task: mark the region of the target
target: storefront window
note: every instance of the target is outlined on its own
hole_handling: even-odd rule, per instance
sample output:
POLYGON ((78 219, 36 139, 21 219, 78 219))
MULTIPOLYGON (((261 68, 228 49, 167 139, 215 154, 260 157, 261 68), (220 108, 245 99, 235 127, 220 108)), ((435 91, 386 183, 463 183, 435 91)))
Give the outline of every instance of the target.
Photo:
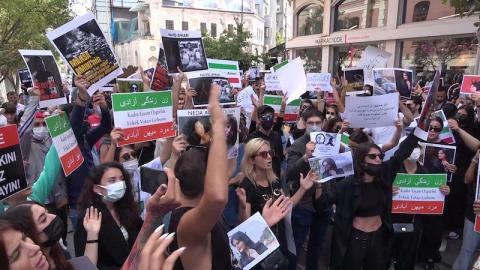
POLYGON ((476 39, 473 37, 467 37, 463 38, 446 38, 430 40, 409 40, 401 43, 401 67, 414 70, 418 81, 429 81, 433 76, 435 68, 441 64, 444 77, 445 85, 449 85, 455 83, 461 83, 461 74, 465 73, 472 74, 475 62, 477 48, 476 39))
POLYGON ((322 54, 322 49, 321 47, 317 47, 315 48, 311 48, 301 49, 297 50, 297 56, 300 56, 303 61, 304 61, 304 65, 306 72, 321 72, 321 68, 322 68, 321 64, 322 54))
POLYGON ((348 30, 381 27, 386 24, 387 12, 387 6, 388 0, 345 0, 339 2, 334 8, 334 31, 343 31, 348 30))
POLYGON ((323 16, 324 10, 322 6, 314 4, 312 4, 305 7, 297 13, 297 36, 304 36, 309 35, 318 34, 322 33, 323 27, 323 16))
POLYGON ((361 58, 361 56, 365 48, 369 45, 377 47, 383 50, 385 49, 385 43, 374 43, 372 44, 358 45, 344 46, 334 47, 334 57, 333 70, 332 75, 337 76, 337 79, 343 75, 343 69, 351 67, 355 67, 361 58))
MULTIPOLYGON (((451 7, 449 3, 438 0, 404 0, 404 6, 403 23, 409 23, 425 21, 436 20, 440 20, 459 16, 460 12, 456 11, 454 7, 451 7)), ((476 11, 480 10, 478 4, 476 11)))

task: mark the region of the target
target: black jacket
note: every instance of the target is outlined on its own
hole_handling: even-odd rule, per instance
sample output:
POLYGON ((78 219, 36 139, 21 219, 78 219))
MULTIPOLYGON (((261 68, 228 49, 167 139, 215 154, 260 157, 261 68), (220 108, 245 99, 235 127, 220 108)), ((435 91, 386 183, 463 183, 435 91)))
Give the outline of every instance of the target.
MULTIPOLYGON (((336 209, 334 219, 331 253, 330 269, 341 269, 344 261, 348 246, 354 217, 361 200, 360 178, 355 175, 342 181, 338 182, 329 190, 323 190, 322 195, 313 203, 318 212, 335 203, 336 209)), ((387 205, 383 209, 381 216, 382 222, 382 230, 386 232, 388 239, 391 239, 393 231, 391 218, 392 198, 392 184, 398 171, 401 168, 403 160, 410 156, 418 141, 412 132, 401 144, 391 159, 382 163, 382 173, 379 179, 387 199, 387 205)))

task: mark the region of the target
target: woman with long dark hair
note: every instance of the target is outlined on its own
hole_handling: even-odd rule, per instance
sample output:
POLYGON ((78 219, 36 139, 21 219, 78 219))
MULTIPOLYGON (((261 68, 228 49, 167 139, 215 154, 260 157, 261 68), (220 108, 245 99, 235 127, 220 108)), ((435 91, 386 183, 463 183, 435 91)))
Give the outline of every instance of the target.
POLYGON ((314 205, 319 212, 333 204, 336 205, 333 230, 330 269, 364 269, 375 270, 386 269, 389 262, 388 246, 393 233, 391 218, 392 192, 392 183, 404 159, 409 157, 417 142, 416 137, 411 133, 401 144, 390 160, 383 162, 384 156, 380 147, 373 143, 368 142, 359 144, 354 153, 353 159, 355 172, 353 176, 337 183, 331 189, 323 188, 317 188, 316 198, 314 205))
MULTIPOLYGON (((92 206, 98 209, 102 214, 102 225, 97 239, 89 239, 86 229, 80 221, 77 225, 77 230, 74 236, 75 249, 77 256, 84 254, 86 243, 98 243, 98 261, 97 265, 99 269, 119 269, 126 259, 142 225, 142 221, 139 216, 138 208, 134 200, 131 182, 128 174, 121 164, 114 162, 110 162, 99 165, 92 170, 86 180, 78 205, 79 213, 84 213, 88 208, 92 206)), ((82 216, 79 220, 84 220, 82 216)))
POLYGON ((247 234, 238 230, 237 232, 232 235, 231 240, 231 245, 235 246, 235 248, 239 251, 241 255, 240 262, 241 267, 244 267, 253 261, 268 249, 262 242, 256 242, 258 243, 253 242, 247 234))

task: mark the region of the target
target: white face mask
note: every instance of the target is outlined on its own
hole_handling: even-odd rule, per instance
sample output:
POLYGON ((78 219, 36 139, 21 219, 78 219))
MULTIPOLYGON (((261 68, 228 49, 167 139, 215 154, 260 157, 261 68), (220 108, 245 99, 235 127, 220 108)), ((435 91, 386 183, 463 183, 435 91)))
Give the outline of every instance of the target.
POLYGON ((138 161, 137 159, 133 159, 128 161, 127 161, 123 163, 122 164, 125 170, 131 175, 138 169, 138 161))
POLYGON ((98 185, 103 188, 107 190, 107 195, 103 195, 103 199, 106 201, 114 203, 121 199, 125 195, 126 189, 126 185, 125 181, 120 181, 115 183, 105 186, 98 185))
POLYGON ((47 128, 42 126, 43 127, 34 127, 33 130, 33 137, 37 140, 44 140, 49 134, 48 130, 47 128))
POLYGON ((420 158, 421 152, 422 151, 418 148, 416 148, 412 151, 411 155, 408 158, 408 160, 416 162, 420 158))

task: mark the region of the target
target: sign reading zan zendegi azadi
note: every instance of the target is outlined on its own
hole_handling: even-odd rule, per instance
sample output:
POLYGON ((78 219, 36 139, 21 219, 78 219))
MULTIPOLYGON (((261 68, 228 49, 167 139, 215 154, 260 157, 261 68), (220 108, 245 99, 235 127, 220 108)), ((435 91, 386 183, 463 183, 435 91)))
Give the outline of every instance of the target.
POLYGON ((26 179, 20 147, 18 134, 16 125, 7 125, 9 126, 0 127, 0 201, 28 187, 28 184, 26 179))
POLYGON ((71 127, 69 119, 65 113, 55 115, 45 118, 45 120, 48 129, 51 135, 53 143, 55 147, 61 162, 63 170, 66 176, 70 175, 74 171, 81 166, 84 161, 82 153, 79 147, 74 133, 71 127))
POLYGON ((118 142, 118 146, 129 144, 155 140, 161 138, 172 137, 177 134, 174 128, 172 102, 172 91, 168 91, 129 93, 120 93, 112 95, 112 103, 115 126, 123 129, 124 135, 123 139, 118 142))

